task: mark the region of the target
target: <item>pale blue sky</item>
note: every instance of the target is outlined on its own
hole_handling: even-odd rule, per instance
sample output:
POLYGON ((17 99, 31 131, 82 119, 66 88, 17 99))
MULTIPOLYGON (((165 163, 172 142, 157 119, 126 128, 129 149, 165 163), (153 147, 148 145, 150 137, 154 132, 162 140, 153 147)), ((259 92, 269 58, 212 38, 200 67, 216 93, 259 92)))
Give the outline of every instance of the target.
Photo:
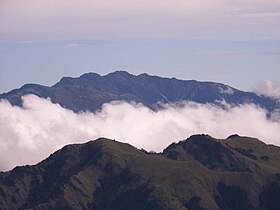
POLYGON ((207 80, 225 83, 240 89, 249 90, 264 79, 272 80, 280 82, 280 0, 228 0, 191 0, 187 1, 179 0, 168 1, 164 0, 136 0, 132 1, 124 0, 110 0, 106 1, 90 0, 79 1, 75 0, 1 0, 0 5, 0 93, 19 87, 26 83, 37 83, 45 85, 52 85, 58 81, 64 76, 78 76, 87 72, 96 72, 103 75, 116 70, 125 70, 133 74, 148 73, 148 74, 186 79, 207 80))

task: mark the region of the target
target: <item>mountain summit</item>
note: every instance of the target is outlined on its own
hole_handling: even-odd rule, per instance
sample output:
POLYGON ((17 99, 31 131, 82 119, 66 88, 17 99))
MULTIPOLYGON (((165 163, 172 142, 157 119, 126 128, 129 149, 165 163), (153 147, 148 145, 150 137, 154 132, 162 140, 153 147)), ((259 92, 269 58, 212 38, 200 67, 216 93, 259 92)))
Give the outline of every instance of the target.
POLYGON ((236 105, 247 103, 252 103, 271 111, 280 108, 279 102, 271 98, 260 96, 250 92, 244 92, 223 84, 211 82, 200 82, 193 80, 179 80, 175 78, 164 78, 156 76, 151 76, 145 73, 136 76, 124 71, 117 71, 104 76, 94 73, 87 73, 77 78, 68 77, 64 77, 56 84, 51 87, 44 86, 36 84, 27 84, 18 89, 0 95, 0 99, 7 99, 11 104, 21 106, 21 96, 28 94, 34 94, 43 98, 50 98, 52 102, 57 103, 66 108, 76 111, 95 111, 101 108, 104 103, 119 100, 130 102, 133 101, 141 103, 154 110, 160 107, 160 103, 173 103, 185 101, 191 101, 199 103, 216 103, 222 101, 236 105))
POLYGON ((144 150, 139 150, 130 145, 103 138, 83 144, 68 145, 51 155, 39 164, 32 166, 17 167, 8 172, 0 173, 0 206, 1 210, 26 209, 65 209, 70 210, 89 209, 104 210, 111 209, 122 210, 126 209, 147 210, 167 209, 178 210, 258 210, 278 210, 280 205, 279 195, 280 191, 280 148, 272 145, 267 145, 256 139, 234 135, 225 140, 219 140, 207 135, 195 135, 178 143, 173 143, 160 154, 149 153, 144 150))

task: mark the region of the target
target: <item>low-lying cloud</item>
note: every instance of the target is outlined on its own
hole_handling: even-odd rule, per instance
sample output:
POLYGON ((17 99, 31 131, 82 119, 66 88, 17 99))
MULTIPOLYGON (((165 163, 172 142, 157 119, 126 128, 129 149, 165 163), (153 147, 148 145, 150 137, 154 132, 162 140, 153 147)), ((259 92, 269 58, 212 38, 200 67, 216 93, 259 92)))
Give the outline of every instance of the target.
POLYGON ((105 137, 129 143, 139 148, 143 148, 147 150, 160 151, 174 141, 178 141, 186 138, 193 134, 202 133, 206 133, 218 138, 225 138, 231 134, 235 133, 248 136, 257 137, 265 142, 280 145, 280 118, 276 116, 268 120, 266 111, 254 105, 249 104, 232 107, 228 105, 227 109, 222 109, 214 105, 208 104, 199 104, 190 102, 186 102, 180 106, 172 105, 167 105, 161 110, 155 112, 140 104, 123 102, 115 102, 104 104, 102 108, 99 112, 93 113, 86 112, 80 113, 74 113, 73 111, 63 108, 58 104, 54 104, 49 100, 32 95, 23 96, 23 107, 12 106, 7 100, 0 100, 0 170, 8 170, 18 165, 34 164, 46 157, 53 152, 67 144, 76 143, 81 143, 101 137, 105 137))
POLYGON ((274 98, 279 100, 280 102, 280 83, 273 81, 269 80, 265 80, 261 82, 255 87, 255 92, 259 94, 274 98))

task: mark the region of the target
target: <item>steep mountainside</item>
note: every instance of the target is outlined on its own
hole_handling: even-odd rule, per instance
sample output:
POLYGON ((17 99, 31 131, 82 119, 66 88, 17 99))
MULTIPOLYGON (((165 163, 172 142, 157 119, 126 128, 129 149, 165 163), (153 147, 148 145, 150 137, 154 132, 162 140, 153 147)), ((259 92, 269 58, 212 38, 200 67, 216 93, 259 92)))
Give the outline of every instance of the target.
POLYGON ((139 150, 130 145, 106 139, 100 139, 83 144, 69 145, 58 151, 42 162, 34 166, 17 167, 9 172, 0 173, 0 209, 6 210, 21 209, 131 209, 149 209, 153 210, 160 209, 216 210, 220 209, 229 210, 275 210, 280 208, 280 148, 272 145, 267 145, 256 139, 234 135, 225 140, 219 140, 206 135, 195 135, 184 141, 172 144, 160 154, 151 154, 143 150, 139 150))
POLYGON ((133 101, 140 102, 153 109, 157 109, 159 107, 158 103, 180 102, 186 100, 201 103, 214 103, 223 100, 231 104, 253 103, 271 111, 280 107, 280 103, 276 100, 248 92, 244 92, 219 83, 207 82, 200 82, 192 80, 183 80, 164 78, 143 74, 136 76, 123 71, 117 71, 104 76, 93 73, 88 73, 76 78, 66 77, 61 79, 58 83, 51 87, 34 84, 27 84, 22 87, 0 95, 0 99, 5 98, 15 105, 21 105, 21 96, 28 94, 34 94, 44 98, 49 97, 52 101, 61 105, 74 111, 84 111, 86 110, 95 111, 101 107, 104 103, 116 100, 133 101))

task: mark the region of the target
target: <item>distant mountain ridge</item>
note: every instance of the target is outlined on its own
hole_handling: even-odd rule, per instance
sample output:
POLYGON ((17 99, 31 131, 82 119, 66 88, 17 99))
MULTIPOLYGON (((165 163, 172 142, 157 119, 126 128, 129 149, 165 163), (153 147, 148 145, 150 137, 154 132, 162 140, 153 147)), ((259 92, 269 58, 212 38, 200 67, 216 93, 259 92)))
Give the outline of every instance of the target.
POLYGON ((130 209, 143 210, 225 210, 278 210, 280 205, 280 148, 272 145, 267 145, 256 139, 234 135, 224 140, 215 139, 207 135, 195 135, 178 143, 173 143, 160 154, 149 153, 144 150, 139 150, 130 145, 103 138, 83 144, 68 145, 51 155, 39 164, 32 166, 17 167, 8 172, 0 173, 0 210, 28 209, 41 210, 47 209, 84 210, 88 209, 103 210, 113 209, 118 210, 130 209))
POLYGON ((57 103, 64 107, 72 110, 76 112, 81 111, 95 111, 101 108, 104 103, 119 100, 130 102, 135 101, 155 110, 160 107, 159 103, 174 103, 184 101, 191 101, 199 103, 217 103, 217 101, 224 101, 230 104, 237 104, 252 103, 257 105, 270 111, 280 108, 280 104, 277 100, 267 97, 258 95, 254 93, 241 91, 226 85, 220 83, 208 82, 200 82, 193 80, 179 80, 175 78, 163 78, 156 76, 151 76, 145 73, 137 76, 128 73, 124 71, 117 71, 104 76, 94 73, 87 73, 77 78, 68 77, 64 77, 57 83, 51 87, 44 86, 36 84, 27 84, 18 89, 0 95, 0 99, 6 99, 14 105, 22 105, 21 96, 28 94, 34 94, 43 98, 50 98, 52 102, 57 103))

